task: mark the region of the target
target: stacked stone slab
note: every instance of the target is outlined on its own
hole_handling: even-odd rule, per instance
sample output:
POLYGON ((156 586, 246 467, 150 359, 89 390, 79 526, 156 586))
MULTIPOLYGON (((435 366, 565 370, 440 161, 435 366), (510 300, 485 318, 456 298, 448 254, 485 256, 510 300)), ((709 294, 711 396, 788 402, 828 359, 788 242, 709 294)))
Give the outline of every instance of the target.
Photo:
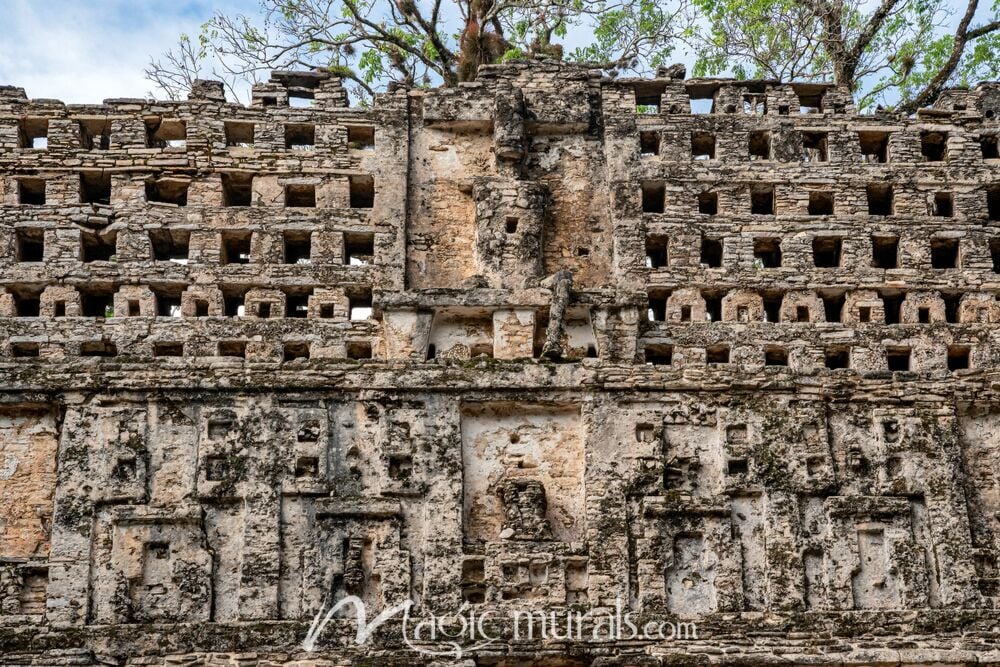
POLYGON ((489 67, 456 88, 389 92, 367 107, 350 107, 341 79, 321 72, 278 72, 254 89, 250 108, 226 102, 221 83, 198 81, 185 102, 110 99, 99 105, 67 105, 0 86, 0 663, 7 665, 490 665, 585 666, 695 664, 1000 664, 1000 404, 996 323, 1000 321, 1000 83, 950 91, 914 117, 858 114, 847 91, 825 84, 689 79, 673 67, 654 79, 616 79, 584 66, 533 60, 489 67), (567 611, 697 625, 697 637, 671 641, 650 637, 525 637, 513 614, 567 611), (310 652, 302 646, 315 616, 349 595, 364 601, 368 617, 412 599, 410 630, 396 618, 359 646, 351 613, 335 618, 310 652), (490 618, 491 643, 407 645, 415 620, 462 611, 490 618))

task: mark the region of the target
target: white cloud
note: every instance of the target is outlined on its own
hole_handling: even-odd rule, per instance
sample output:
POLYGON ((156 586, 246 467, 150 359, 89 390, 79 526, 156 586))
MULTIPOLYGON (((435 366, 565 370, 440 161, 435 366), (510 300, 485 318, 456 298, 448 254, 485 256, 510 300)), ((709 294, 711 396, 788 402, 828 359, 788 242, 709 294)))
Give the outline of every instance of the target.
POLYGON ((110 97, 145 97, 153 85, 143 78, 143 70, 151 55, 157 55, 172 46, 182 32, 195 36, 216 5, 229 5, 252 13, 257 5, 251 0, 105 0, 47 0, 0 0, 0 16, 4 16, 4 25, 0 33, 0 83, 24 87, 29 97, 59 99, 67 103, 96 103, 110 97))

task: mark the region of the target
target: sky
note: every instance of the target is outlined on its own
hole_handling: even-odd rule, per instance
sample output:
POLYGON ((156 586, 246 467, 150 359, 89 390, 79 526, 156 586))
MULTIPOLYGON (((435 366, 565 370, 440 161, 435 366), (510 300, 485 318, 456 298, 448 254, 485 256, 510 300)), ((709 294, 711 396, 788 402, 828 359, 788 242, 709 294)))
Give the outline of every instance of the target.
POLYGON ((143 77, 143 71, 151 55, 170 49, 182 32, 194 36, 217 7, 252 14, 258 6, 256 0, 0 0, 0 13, 4 24, 0 30, 0 84, 24 87, 30 98, 55 98, 67 103, 98 103, 109 97, 147 97, 153 85, 143 77))

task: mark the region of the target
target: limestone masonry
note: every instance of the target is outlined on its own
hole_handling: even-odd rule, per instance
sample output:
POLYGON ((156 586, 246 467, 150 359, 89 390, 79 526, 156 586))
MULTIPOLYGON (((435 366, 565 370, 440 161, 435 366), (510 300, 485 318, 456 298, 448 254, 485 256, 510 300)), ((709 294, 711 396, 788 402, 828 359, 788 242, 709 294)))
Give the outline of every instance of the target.
POLYGON ((651 79, 616 79, 584 66, 535 61, 483 67, 477 80, 448 90, 390 90, 368 107, 351 107, 340 79, 317 72, 278 72, 254 90, 250 108, 226 102, 221 83, 199 81, 186 102, 107 99, 103 105, 69 105, 0 87, 0 665, 75 665, 649 667, 665 665, 1000 665, 1000 82, 950 92, 914 117, 858 114, 847 91, 827 85, 685 78, 676 66, 651 79), (574 636, 518 630, 516 612, 629 614, 635 625, 695 622, 697 637, 574 636), (341 611, 307 652, 302 644, 317 613, 349 595, 363 600, 368 619, 410 598, 410 628, 396 615, 359 645, 352 606, 341 611), (413 639, 416 619, 460 613, 486 619, 487 642, 413 639))

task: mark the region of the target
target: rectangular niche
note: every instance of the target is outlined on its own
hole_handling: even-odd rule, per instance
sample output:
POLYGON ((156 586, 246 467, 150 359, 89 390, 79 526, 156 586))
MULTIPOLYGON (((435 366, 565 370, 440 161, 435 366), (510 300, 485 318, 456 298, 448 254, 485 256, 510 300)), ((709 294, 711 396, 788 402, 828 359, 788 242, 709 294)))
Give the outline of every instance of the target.
POLYGON ((542 483, 545 499, 545 519, 551 539, 566 542, 581 540, 585 533, 584 442, 579 409, 574 405, 499 402, 466 403, 462 408, 463 520, 465 539, 492 542, 505 538, 522 539, 504 527, 505 517, 501 491, 505 484, 521 489, 542 483))

